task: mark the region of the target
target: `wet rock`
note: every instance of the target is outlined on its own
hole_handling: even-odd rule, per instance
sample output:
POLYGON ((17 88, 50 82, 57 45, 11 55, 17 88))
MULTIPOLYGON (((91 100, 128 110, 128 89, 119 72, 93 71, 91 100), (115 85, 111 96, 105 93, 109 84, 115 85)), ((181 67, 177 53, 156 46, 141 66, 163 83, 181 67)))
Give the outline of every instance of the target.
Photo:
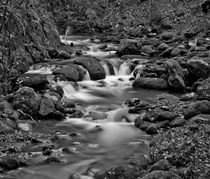
POLYGON ((129 164, 136 166, 139 170, 145 169, 150 163, 150 161, 149 157, 147 157, 144 155, 140 153, 137 153, 130 159, 129 164))
POLYGON ((76 173, 75 174, 71 174, 68 178, 69 179, 81 179, 81 175, 76 173))
POLYGON ((38 75, 24 74, 20 76, 19 77, 17 80, 18 84, 21 86, 25 86, 33 88, 35 91, 39 90, 46 89, 46 85, 50 83, 48 81, 46 77, 47 76, 38 75))
POLYGON ((92 57, 88 57, 82 56, 84 57, 77 57, 75 58, 75 62, 73 63, 83 66, 85 68, 86 68, 90 75, 91 80, 97 80, 104 79, 106 76, 105 71, 103 67, 100 63, 99 61, 92 57))
POLYGON ((160 170, 167 171, 171 168, 171 166, 168 160, 164 159, 161 160, 151 166, 150 171, 151 172, 156 170, 160 170))
POLYGON ((164 33, 160 34, 160 39, 163 40, 169 40, 173 38, 174 34, 173 32, 162 32, 164 33))
POLYGON ((146 131, 146 133, 151 135, 156 134, 158 133, 156 124, 152 124, 148 126, 145 131, 146 131))
POLYGON ((166 80, 162 78, 155 78, 144 77, 140 78, 135 79, 135 81, 134 81, 132 86, 135 88, 139 88, 154 89, 164 90, 168 89, 168 86, 166 80))
POLYGON ((184 125, 186 121, 184 118, 178 117, 176 118, 169 123, 170 126, 173 127, 179 127, 184 125))
POLYGON ((181 179, 179 176, 174 174, 174 173, 166 171, 160 170, 157 170, 153 171, 151 173, 147 174, 140 179, 181 179))
POLYGON ((59 53, 57 49, 53 48, 48 48, 47 51, 48 49, 48 54, 51 58, 52 59, 58 58, 57 57, 59 53))
POLYGON ((210 115, 206 114, 200 114, 198 115, 197 115, 189 119, 190 124, 191 123, 206 124, 210 124, 210 115))
POLYGON ((127 100, 126 99, 125 103, 128 107, 132 107, 138 105, 140 103, 140 99, 138 98, 132 98, 127 100))
POLYGON ((58 93, 62 98, 64 94, 64 91, 62 87, 60 86, 56 86, 49 89, 51 90, 48 91, 52 92, 54 92, 58 93))
POLYGON ((109 179, 113 179, 117 178, 122 179, 134 179, 138 178, 139 174, 139 172, 138 168, 133 165, 126 165, 124 166, 120 166, 114 169, 108 170, 110 171, 105 171, 104 173, 104 171, 96 173, 94 177, 96 179, 105 179, 103 178, 109 179))
POLYGON ((146 38, 148 39, 144 39, 142 42, 142 45, 150 45, 154 47, 156 47, 161 43, 160 39, 156 38, 146 38))
POLYGON ((197 94, 197 98, 199 99, 203 99, 210 100, 210 78, 205 79, 204 81, 200 82, 200 84, 197 88, 196 92, 197 94))
POLYGON ((125 39, 121 40, 119 47, 119 50, 118 48, 117 53, 120 56, 127 55, 131 54, 129 55, 141 54, 141 45, 139 40, 129 39, 125 39))
POLYGON ((168 84, 170 88, 171 89, 177 91, 177 90, 179 91, 183 91, 185 89, 185 85, 184 78, 183 70, 177 61, 176 61, 172 59, 168 60, 165 64, 168 71, 169 76, 168 79, 168 84))
POLYGON ((71 57, 71 55, 67 52, 63 50, 62 50, 58 52, 57 58, 64 59, 70 59, 71 57))
MULTIPOLYGON (((48 157, 45 161, 46 164, 56 163, 60 163, 61 161, 56 157, 48 157)), ((44 155, 44 154, 43 153, 43 155, 44 155)))
POLYGON ((27 87, 21 87, 15 94, 13 100, 13 105, 14 109, 18 109, 21 110, 27 114, 34 116, 38 116, 37 115, 39 111, 39 106, 41 101, 41 97, 36 94, 34 90, 34 89, 27 87))
POLYGON ((12 120, 18 120, 18 115, 16 111, 14 111, 14 110, 10 103, 9 104, 6 100, 2 100, 1 102, 0 100, 0 116, 4 118, 8 118, 12 120))
POLYGON ((208 0, 204 0, 201 5, 202 9, 202 10, 204 13, 208 13, 210 9, 210 1, 208 0))
POLYGON ((186 120, 187 119, 188 119, 199 114, 210 114, 210 101, 204 100, 203 101, 199 101, 192 103, 189 107, 189 108, 183 110, 183 114, 186 120))
POLYGON ((53 73, 55 75, 62 75, 64 76, 66 80, 72 81, 76 81, 75 82, 83 80, 84 77, 86 72, 77 65, 72 63, 62 68, 54 70, 53 73))

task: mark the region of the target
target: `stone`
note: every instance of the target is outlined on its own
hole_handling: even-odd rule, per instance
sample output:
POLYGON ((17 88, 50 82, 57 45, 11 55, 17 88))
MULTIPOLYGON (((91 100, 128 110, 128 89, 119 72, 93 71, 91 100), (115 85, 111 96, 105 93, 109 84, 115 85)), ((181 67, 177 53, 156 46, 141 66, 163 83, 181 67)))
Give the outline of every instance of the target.
POLYGON ((6 170, 14 170, 22 166, 26 166, 26 163, 25 163, 13 158, 8 158, 6 159, 1 159, 0 162, 0 167, 6 170))
POLYGON ((71 55, 67 52, 63 50, 62 50, 58 52, 57 58, 64 59, 70 59, 71 57, 71 55))
POLYGON ((171 52, 173 51, 173 47, 170 47, 164 51, 160 54, 160 57, 166 58, 170 58, 171 56, 171 52))
POLYGON ((75 64, 83 66, 85 68, 86 68, 89 73, 91 80, 97 80, 104 79, 106 76, 105 71, 103 67, 98 60, 92 57, 88 57, 84 56, 82 57, 76 57, 74 62, 75 64))
POLYGON ((173 112, 167 111, 158 111, 154 113, 153 116, 155 122, 158 121, 158 122, 167 120, 171 121, 172 120, 176 117, 177 117, 177 114, 173 112))
POLYGON ((142 52, 151 56, 155 53, 155 51, 152 47, 151 45, 144 45, 146 46, 142 46, 142 52))
POLYGON ((46 89, 46 85, 49 84, 49 83, 46 76, 45 75, 41 75, 27 74, 22 74, 24 75, 20 75, 17 80, 18 84, 21 86, 25 86, 33 88, 35 91, 39 90, 46 89))
POLYGON ((197 94, 193 92, 189 93, 188 93, 181 96, 180 100, 183 101, 195 101, 197 96, 197 94))
POLYGON ((140 88, 153 89, 162 90, 166 90, 168 89, 168 85, 165 79, 161 78, 157 78, 141 77, 143 78, 139 78, 135 79, 132 85, 135 88, 140 88))
POLYGON ((41 101, 41 97, 36 94, 34 90, 34 89, 27 87, 23 87, 16 91, 16 92, 14 96, 12 104, 13 104, 13 108, 17 110, 20 110, 27 114, 32 116, 37 117, 37 115, 39 110, 39 106, 41 101))
POLYGON ((169 40, 173 38, 174 34, 173 32, 164 32, 160 34, 160 39, 163 40, 169 40))
POLYGON ((57 49, 53 48, 46 49, 48 50, 48 53, 52 60, 53 59, 57 58, 57 57, 59 53, 57 49))
POLYGON ((158 127, 154 124, 152 124, 148 126, 145 131, 146 131, 146 133, 151 135, 156 134, 158 133, 157 128, 158 127))
POLYGON ((206 124, 210 124, 210 115, 206 114, 200 114, 198 115, 197 115, 189 119, 190 124, 191 123, 206 124))
POLYGON ((120 41, 119 49, 117 51, 117 55, 121 56, 126 55, 136 55, 141 54, 141 44, 139 40, 129 39, 124 39, 120 41))
POLYGON ((169 48, 169 46, 165 43, 164 42, 160 44, 157 48, 160 52, 162 52, 169 48))
POLYGON ((148 39, 144 39, 142 42, 142 45, 150 45, 154 47, 156 47, 161 43, 160 39, 156 38, 146 38, 148 39))
POLYGON ((86 72, 77 65, 72 63, 70 64, 69 64, 66 66, 62 68, 54 70, 53 73, 55 75, 60 75, 64 76, 66 80, 73 81, 75 82, 83 80, 84 77, 86 72))
POLYGON ((150 163, 150 159, 144 155, 140 153, 137 153, 130 159, 129 164, 136 166, 139 170, 145 169, 150 163))
POLYGON ((141 116, 139 117, 135 120, 135 126, 140 129, 142 130, 146 130, 152 123, 147 121, 144 121, 141 116))
POLYGON ((52 99, 46 98, 42 98, 41 103, 40 101, 40 105, 39 114, 44 117, 45 116, 55 113, 55 106, 52 99))
POLYGON ((203 0, 201 4, 202 10, 204 13, 208 13, 210 9, 210 0, 203 0))
POLYGON ((187 119, 188 119, 199 114, 210 114, 210 101, 204 100, 200 101, 198 101, 191 104, 188 108, 183 110, 183 114, 186 120, 187 119))
POLYGON ((171 90, 178 91, 184 91, 185 87, 184 77, 183 70, 178 62, 172 59, 171 59, 165 62, 165 64, 166 68, 168 72, 169 77, 168 78, 168 84, 171 90))
POLYGON ((169 126, 174 127, 179 127, 184 125, 186 121, 184 118, 178 117, 176 118, 169 123, 169 126))
POLYGON ((210 65, 209 67, 208 63, 201 59, 195 57, 192 59, 188 60, 187 64, 187 68, 189 72, 189 78, 195 82, 199 79, 202 78, 207 78, 210 73, 210 65))

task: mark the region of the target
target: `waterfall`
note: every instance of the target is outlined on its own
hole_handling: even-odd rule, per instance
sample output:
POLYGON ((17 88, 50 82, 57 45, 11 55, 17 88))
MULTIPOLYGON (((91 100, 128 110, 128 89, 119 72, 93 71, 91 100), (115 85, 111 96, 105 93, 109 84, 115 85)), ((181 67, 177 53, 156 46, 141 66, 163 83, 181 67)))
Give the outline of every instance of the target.
POLYGON ((105 63, 102 64, 102 65, 105 71, 106 76, 109 76, 110 74, 109 68, 107 64, 105 63))
POLYGON ((129 75, 131 72, 130 67, 127 62, 123 62, 120 66, 119 71, 119 75, 129 75))

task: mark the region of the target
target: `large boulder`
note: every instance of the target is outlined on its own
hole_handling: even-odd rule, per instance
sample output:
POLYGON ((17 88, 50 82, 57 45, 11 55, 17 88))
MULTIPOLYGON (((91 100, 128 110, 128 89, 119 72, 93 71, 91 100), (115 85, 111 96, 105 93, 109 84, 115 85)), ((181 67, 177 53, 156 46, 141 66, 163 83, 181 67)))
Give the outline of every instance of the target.
POLYGON ((53 73, 54 75, 59 76, 64 76, 65 79, 71 81, 75 81, 75 82, 83 80, 85 74, 85 70, 84 70, 77 65, 72 63, 70 63, 70 64, 62 68, 54 70, 53 73))
POLYGON ((169 87, 173 90, 174 90, 178 91, 176 90, 183 91, 185 89, 185 85, 184 78, 183 70, 177 61, 176 61, 172 59, 168 60, 165 64, 168 71, 168 75, 169 75, 168 79, 168 83, 169 87))
POLYGON ((41 97, 36 94, 34 90, 34 89, 27 87, 21 87, 15 94, 13 100, 13 105, 14 109, 18 109, 27 114, 32 116, 36 116, 37 115, 39 111, 39 107, 41 99, 41 97))
POLYGON ((152 171, 153 172, 147 174, 140 179, 180 179, 182 178, 177 175, 173 173, 168 171, 159 170, 156 170, 152 171))
POLYGON ((119 48, 117 52, 117 53, 119 56, 133 54, 141 54, 141 44, 139 40, 129 39, 124 39, 122 40, 121 40, 119 48))
POLYGON ((136 88, 142 88, 153 89, 166 90, 168 89, 168 85, 165 79, 161 78, 155 78, 144 77, 140 78, 135 79, 134 83, 133 81, 133 87, 136 88))
POLYGON ((86 68, 90 75, 91 80, 97 80, 104 79, 106 76, 105 71, 103 67, 98 60, 92 57, 84 56, 82 57, 76 57, 74 63, 82 66, 85 68, 86 68))

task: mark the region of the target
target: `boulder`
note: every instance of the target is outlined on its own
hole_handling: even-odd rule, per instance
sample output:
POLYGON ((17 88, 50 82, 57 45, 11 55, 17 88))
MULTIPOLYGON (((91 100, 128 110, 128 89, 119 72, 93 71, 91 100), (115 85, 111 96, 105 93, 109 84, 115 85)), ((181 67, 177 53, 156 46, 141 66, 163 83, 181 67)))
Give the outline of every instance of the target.
POLYGON ((176 118, 169 123, 170 126, 173 127, 179 127, 184 125, 186 121, 184 118, 178 117, 176 118))
POLYGON ((204 100, 200 101, 198 101, 191 104, 188 108, 183 110, 183 114, 186 120, 187 119, 188 119, 199 114, 210 114, 210 101, 204 100))
POLYGON ((24 75, 20 75, 17 80, 18 84, 21 86, 25 86, 33 88, 35 91, 38 90, 40 90, 45 89, 47 84, 49 83, 46 76, 45 75, 41 75, 27 74, 22 74, 24 75))
POLYGON ((153 89, 166 90, 168 89, 168 85, 165 79, 161 78, 155 78, 144 77, 140 78, 135 79, 135 81, 134 81, 132 86, 135 88, 140 88, 153 89))
POLYGON ((71 55, 67 52, 63 50, 62 50, 58 52, 57 58, 64 59, 70 59, 71 57, 71 55))
POLYGON ((134 55, 137 54, 141 54, 141 44, 139 40, 129 39, 125 39, 121 40, 119 47, 118 51, 117 49, 117 54, 120 56, 132 54, 134 55))
POLYGON ((160 39, 163 40, 169 40, 173 38, 174 34, 173 32, 164 32, 160 34, 160 39))
POLYGON ((171 166, 168 160, 164 159, 161 159, 161 160, 151 166, 150 171, 151 172, 156 170, 160 170, 167 171, 169 170, 171 166))
POLYGON ((153 123, 145 121, 141 118, 143 117, 138 117, 135 121, 135 126, 140 129, 143 130, 145 130, 153 123))
POLYGON ((39 115, 43 116, 44 117, 49 115, 55 113, 55 106, 52 99, 46 98, 42 98, 41 103, 40 101, 39 115))
POLYGON ((161 43, 160 39, 156 38, 147 38, 142 41, 142 45, 150 45, 154 47, 156 47, 161 43))
POLYGON ((162 52, 169 48, 169 46, 165 43, 164 42, 160 44, 157 48, 160 52, 162 52))
POLYGON ((136 153, 130 160, 129 162, 130 164, 135 166, 140 170, 145 169, 150 163, 150 159, 144 155, 140 153, 136 153))
POLYGON ((170 47, 168 48, 160 54, 160 57, 166 58, 170 58, 171 56, 171 52, 172 52, 174 48, 172 47, 170 47))
POLYGON ((91 80, 97 80, 104 79, 106 76, 105 71, 103 67, 98 60, 92 57, 84 56, 82 57, 76 57, 74 63, 82 66, 85 68, 86 68, 90 75, 91 80))
POLYGON ((39 111, 39 106, 41 101, 41 97, 36 94, 34 90, 34 89, 27 87, 21 87, 15 94, 13 100, 13 105, 14 109, 18 109, 23 111, 24 112, 29 115, 34 116, 36 117, 39 111))
POLYGON ((155 53, 155 51, 152 47, 151 45, 146 45, 142 47, 142 52, 151 56, 155 53))
POLYGON ((189 60, 187 64, 187 68, 189 72, 189 77, 192 81, 196 82, 198 79, 203 78, 207 78, 210 73, 210 65, 209 67, 208 63, 201 59, 197 58, 193 57, 195 58, 189 60))
POLYGON ((154 121, 158 121, 158 122, 167 120, 171 121, 172 120, 176 117, 177 117, 177 114, 173 112, 167 111, 156 111, 156 113, 155 111, 153 115, 154 121))
POLYGON ((54 70, 53 73, 54 75, 63 76, 64 76, 65 79, 71 81, 75 81, 75 82, 83 80, 84 77, 86 72, 84 71, 86 70, 84 70, 77 65, 72 63, 71 63, 66 66, 62 68, 54 70))
POLYGON ((146 131, 147 134, 153 135, 158 133, 156 124, 152 124, 148 126, 145 131, 146 131))
POLYGON ((185 85, 184 78, 183 70, 178 62, 172 59, 171 59, 165 62, 166 69, 168 70, 168 76, 169 74, 168 80, 168 84, 171 89, 177 91, 177 90, 179 91, 183 91, 185 89, 185 85))
POLYGON ((203 99, 210 100, 210 78, 208 78, 206 79, 200 83, 200 84, 197 88, 196 92, 197 94, 197 98, 199 99, 203 99))

